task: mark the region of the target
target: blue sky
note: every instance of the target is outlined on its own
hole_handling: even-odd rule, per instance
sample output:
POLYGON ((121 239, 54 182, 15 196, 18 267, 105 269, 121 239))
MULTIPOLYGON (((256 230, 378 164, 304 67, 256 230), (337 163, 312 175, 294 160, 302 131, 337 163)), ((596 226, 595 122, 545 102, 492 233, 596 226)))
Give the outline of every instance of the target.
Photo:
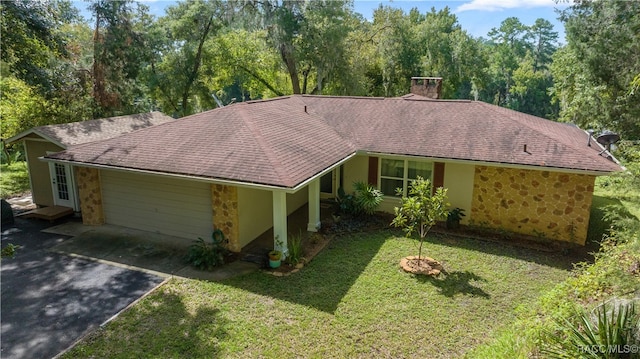
MULTIPOLYGON (((417 7, 421 13, 429 12, 432 7, 438 10, 448 7, 455 13, 463 29, 468 31, 474 37, 485 37, 492 28, 499 27, 500 23, 508 17, 517 17, 524 25, 532 25, 537 18, 543 18, 551 22, 554 26, 554 30, 558 32, 560 42, 564 43, 564 28, 561 22, 557 20, 558 16, 555 10, 566 8, 567 4, 556 4, 554 0, 469 0, 447 1, 423 1, 355 0, 354 5, 355 11, 361 14, 367 19, 371 19, 373 12, 380 4, 397 8, 401 8, 407 12, 412 8, 417 7)), ((178 1, 162 0, 144 0, 143 3, 150 7, 151 13, 157 16, 162 16, 166 7, 173 5, 178 1)), ((80 0, 74 1, 75 6, 81 10, 84 17, 90 19, 90 15, 86 10, 87 3, 80 0)))

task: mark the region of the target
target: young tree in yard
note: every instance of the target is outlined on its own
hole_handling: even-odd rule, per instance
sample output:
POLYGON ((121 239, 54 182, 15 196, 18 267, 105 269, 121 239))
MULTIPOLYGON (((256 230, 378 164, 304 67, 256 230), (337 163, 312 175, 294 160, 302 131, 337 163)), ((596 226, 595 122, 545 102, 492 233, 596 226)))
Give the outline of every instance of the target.
POLYGON ((440 187, 436 189, 435 193, 432 193, 431 185, 430 181, 419 177, 410 184, 408 196, 401 199, 401 206, 394 208, 395 212, 395 217, 390 225, 403 229, 407 237, 411 237, 414 233, 418 233, 420 240, 418 259, 419 261, 421 257, 421 251, 424 240, 432 226, 435 225, 437 220, 445 217, 447 213, 447 208, 449 204, 447 201, 447 189, 440 187))

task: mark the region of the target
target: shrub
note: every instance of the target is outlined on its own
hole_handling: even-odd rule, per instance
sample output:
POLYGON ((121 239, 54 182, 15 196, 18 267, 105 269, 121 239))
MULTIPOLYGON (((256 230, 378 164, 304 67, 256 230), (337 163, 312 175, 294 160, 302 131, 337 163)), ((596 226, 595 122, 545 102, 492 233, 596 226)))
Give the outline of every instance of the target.
POLYGON ((590 357, 597 358, 625 358, 640 357, 639 353, 630 351, 640 345, 640 313, 636 313, 634 302, 630 302, 616 306, 612 305, 610 309, 606 304, 597 307, 593 316, 582 308, 577 310, 575 318, 571 320, 564 319, 557 322, 559 330, 549 333, 548 340, 540 351, 545 357, 554 358, 590 357))
POLYGON ((295 265, 299 263, 302 259, 302 235, 300 232, 298 235, 294 235, 290 236, 287 244, 288 248, 288 256, 287 260, 288 260, 290 264, 295 265))
POLYGON ((381 191, 377 189, 372 185, 365 182, 354 182, 355 195, 356 213, 363 213, 368 215, 372 215, 376 210, 382 201, 383 199, 383 195, 381 191))
POLYGON ((226 242, 225 236, 221 230, 217 229, 212 234, 212 238, 211 243, 207 243, 204 239, 200 238, 191 245, 185 259, 188 263, 201 270, 210 270, 217 266, 224 264, 224 258, 229 252, 225 246, 226 242))

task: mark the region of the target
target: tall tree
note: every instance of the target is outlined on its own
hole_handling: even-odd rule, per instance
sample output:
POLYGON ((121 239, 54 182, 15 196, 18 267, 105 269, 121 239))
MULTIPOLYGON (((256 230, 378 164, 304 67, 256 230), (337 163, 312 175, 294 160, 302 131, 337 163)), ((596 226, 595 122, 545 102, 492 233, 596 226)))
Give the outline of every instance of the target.
POLYGON ((55 79, 48 70, 48 61, 53 58, 66 56, 66 51, 63 34, 55 31, 64 24, 72 21, 78 17, 78 12, 71 5, 69 1, 57 0, 32 1, 26 0, 10 0, 0 2, 0 32, 2 36, 2 51, 0 51, 0 59, 13 75, 34 87, 43 95, 54 89, 55 79))
POLYGON ((145 90, 138 78, 142 70, 149 61, 151 56, 151 52, 147 45, 146 33, 151 21, 148 12, 148 7, 129 0, 116 1, 104 0, 94 0, 90 7, 93 13, 95 26, 93 41, 94 45, 92 73, 93 83, 93 95, 95 103, 94 116, 99 117, 118 115, 138 112, 149 109, 142 105, 145 94, 145 90))
POLYGON ((221 29, 226 25, 228 8, 227 3, 215 0, 189 0, 167 8, 167 14, 158 21, 159 33, 166 36, 150 66, 151 70, 152 87, 163 109, 178 116, 184 116, 201 110, 215 107, 215 103, 207 86, 203 74, 203 64, 212 61, 211 42, 221 29))
POLYGON ((565 24, 567 43, 566 48, 556 56, 553 71, 555 79, 554 95, 562 104, 561 119, 582 124, 597 122, 595 129, 607 129, 620 132, 625 138, 640 139, 640 93, 634 90, 634 79, 640 72, 640 1, 600 1, 584 0, 575 3, 563 12, 562 19, 565 24))

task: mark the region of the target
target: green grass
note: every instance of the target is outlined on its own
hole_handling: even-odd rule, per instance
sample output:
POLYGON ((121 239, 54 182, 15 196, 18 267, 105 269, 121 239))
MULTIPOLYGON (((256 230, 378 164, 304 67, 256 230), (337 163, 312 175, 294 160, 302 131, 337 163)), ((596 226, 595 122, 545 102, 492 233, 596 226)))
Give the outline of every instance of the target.
POLYGON ((30 191, 30 187, 26 162, 22 161, 18 162, 15 162, 10 165, 4 164, 0 165, 0 198, 7 198, 30 191))
POLYGON ((148 357, 176 358, 191 357, 303 357, 307 358, 382 357, 424 357, 439 358, 460 357, 473 348, 484 343, 496 332, 504 328, 514 320, 516 306, 534 303, 539 294, 567 278, 571 260, 564 256, 510 247, 502 244, 437 236, 429 237, 422 252, 444 262, 449 275, 438 280, 404 273, 397 264, 403 256, 417 254, 417 241, 399 237, 399 232, 384 232, 338 237, 304 269, 288 277, 276 277, 259 272, 221 283, 174 279, 143 300, 70 351, 63 357, 106 357, 115 358, 148 357))

